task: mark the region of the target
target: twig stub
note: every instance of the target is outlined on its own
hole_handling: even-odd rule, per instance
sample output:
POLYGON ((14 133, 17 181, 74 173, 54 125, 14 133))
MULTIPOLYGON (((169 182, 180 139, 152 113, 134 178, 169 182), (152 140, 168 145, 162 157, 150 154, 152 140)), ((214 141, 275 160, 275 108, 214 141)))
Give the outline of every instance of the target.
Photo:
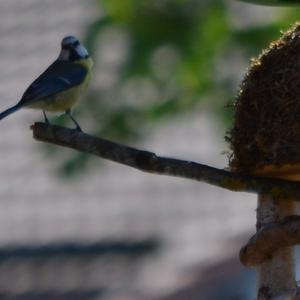
POLYGON ((254 236, 252 236, 247 244, 241 249, 240 254, 240 260, 244 266, 250 267, 259 265, 272 257, 272 254, 279 249, 300 244, 300 216, 288 216, 283 220, 279 222, 274 222, 264 226, 259 229, 254 236))

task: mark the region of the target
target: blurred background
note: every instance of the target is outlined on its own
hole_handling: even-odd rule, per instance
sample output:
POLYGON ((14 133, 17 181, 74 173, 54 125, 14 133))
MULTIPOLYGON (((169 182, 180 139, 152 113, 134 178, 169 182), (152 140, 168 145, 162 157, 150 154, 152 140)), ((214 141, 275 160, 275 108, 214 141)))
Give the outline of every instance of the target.
MULTIPOLYGON (((255 231, 255 195, 231 192, 189 180, 164 177, 148 174, 67 149, 42 144, 33 140, 29 127, 35 121, 43 120, 41 112, 23 110, 1 122, 0 166, 0 300, 11 300, 136 300, 219 299, 234 300, 255 298, 255 270, 242 268, 238 259, 239 249, 255 231)), ((241 81, 251 58, 299 17, 299 8, 265 7, 229 0, 11 0, 0 0, 0 110, 4 110, 19 100, 27 86, 57 57, 62 37, 71 34, 78 36, 89 50, 95 62, 94 75, 87 98, 75 109, 74 114, 86 132, 153 151, 158 154, 197 161, 222 168, 227 166, 230 149, 223 139, 232 122, 232 104, 241 81)), ((65 117, 50 116, 55 123, 73 126, 65 117)))

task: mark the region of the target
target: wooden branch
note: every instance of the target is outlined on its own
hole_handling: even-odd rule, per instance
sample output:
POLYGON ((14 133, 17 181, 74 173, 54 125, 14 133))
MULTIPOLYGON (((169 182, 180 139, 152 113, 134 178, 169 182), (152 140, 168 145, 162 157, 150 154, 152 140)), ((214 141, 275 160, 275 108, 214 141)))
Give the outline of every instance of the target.
POLYGON ((75 149, 82 152, 96 155, 100 157, 132 167, 142 171, 163 175, 175 176, 200 181, 233 191, 245 192, 266 193, 282 198, 293 197, 300 200, 300 187, 299 183, 285 180, 263 178, 243 175, 197 163, 196 162, 158 156, 152 152, 137 149, 120 144, 71 129, 39 122, 31 126, 33 133, 33 137, 37 140, 75 149))
POLYGON ((241 250, 240 253, 240 260, 242 264, 248 267, 252 266, 256 266, 261 264, 266 261, 272 258, 273 253, 285 247, 288 247, 300 244, 300 216, 289 216, 278 222, 270 223, 264 226, 259 230, 257 232, 241 250))

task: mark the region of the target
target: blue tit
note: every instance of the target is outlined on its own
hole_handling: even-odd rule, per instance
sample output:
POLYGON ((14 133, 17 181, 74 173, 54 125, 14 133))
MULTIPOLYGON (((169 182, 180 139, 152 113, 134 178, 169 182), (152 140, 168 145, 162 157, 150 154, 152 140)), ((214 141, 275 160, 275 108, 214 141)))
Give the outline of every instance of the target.
POLYGON ((69 115, 78 130, 82 130, 71 114, 71 109, 75 103, 79 100, 87 88, 91 75, 91 70, 93 63, 87 51, 75 36, 66 36, 61 43, 61 50, 57 59, 27 88, 19 102, 14 106, 0 113, 0 120, 22 108, 42 109, 45 121, 45 122, 50 123, 45 112, 64 112, 69 115))

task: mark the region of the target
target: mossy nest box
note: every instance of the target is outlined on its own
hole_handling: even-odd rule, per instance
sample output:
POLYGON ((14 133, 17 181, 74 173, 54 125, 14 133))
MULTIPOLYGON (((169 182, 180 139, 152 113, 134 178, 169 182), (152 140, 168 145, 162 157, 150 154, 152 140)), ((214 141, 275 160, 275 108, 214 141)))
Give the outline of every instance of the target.
POLYGON ((234 124, 228 136, 233 152, 230 161, 230 166, 233 171, 252 174, 259 174, 296 180, 300 180, 300 23, 297 23, 294 27, 282 35, 280 39, 271 43, 269 48, 265 49, 259 57, 251 61, 251 65, 242 83, 234 106, 235 110, 234 124))

